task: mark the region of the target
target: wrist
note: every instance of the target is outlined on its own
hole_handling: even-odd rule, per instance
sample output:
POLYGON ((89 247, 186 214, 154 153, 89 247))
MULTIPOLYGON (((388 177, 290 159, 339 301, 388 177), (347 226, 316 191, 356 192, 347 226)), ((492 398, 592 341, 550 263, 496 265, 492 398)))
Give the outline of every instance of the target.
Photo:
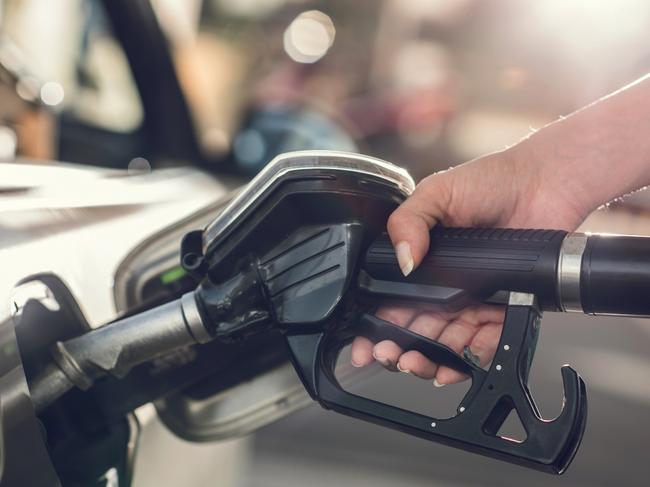
POLYGON ((526 207, 526 211, 532 213, 546 225, 553 224, 560 228, 571 230, 575 228, 594 210, 602 204, 594 194, 589 184, 581 174, 584 169, 578 153, 570 153, 564 148, 560 152, 558 136, 549 132, 549 125, 542 130, 533 134, 507 150, 507 157, 516 180, 521 182, 520 206, 526 207))
POLYGON ((515 146, 519 154, 518 159, 532 161, 527 164, 536 168, 537 177, 544 181, 543 186, 570 203, 578 210, 587 214, 605 203, 650 184, 650 139, 647 135, 650 131, 650 78, 646 78, 590 105, 541 129, 515 146))
POLYGON ((547 126, 519 143, 516 147, 517 160, 522 161, 535 180, 538 190, 548 195, 553 195, 573 207, 576 212, 587 215, 606 201, 607 196, 598 180, 603 175, 592 173, 591 160, 590 155, 581 147, 589 142, 576 143, 576 139, 566 135, 565 127, 560 126, 561 122, 557 122, 547 126))

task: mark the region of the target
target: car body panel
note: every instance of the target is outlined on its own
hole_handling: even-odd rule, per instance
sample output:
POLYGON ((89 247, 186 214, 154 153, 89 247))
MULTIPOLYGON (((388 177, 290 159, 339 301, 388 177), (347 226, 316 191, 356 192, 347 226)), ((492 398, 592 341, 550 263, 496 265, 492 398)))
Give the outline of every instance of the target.
MULTIPOLYGON (((239 181, 224 183, 196 169, 173 169, 157 170, 152 173, 132 173, 63 164, 52 167, 23 161, 19 164, 0 164, 0 263, 3 271, 0 277, 0 335, 5 353, 0 360, 2 392, 1 398, 4 467, 0 485, 16 485, 16 476, 29 485, 57 485, 31 404, 16 344, 12 314, 19 313, 28 296, 14 290, 17 283, 28 276, 45 272, 56 274, 66 283, 79 304, 91 327, 95 327, 115 319, 118 313, 113 290, 115 273, 125 257, 149 235, 156 233, 188 215, 207 206, 227 194, 239 181), (17 461, 22 447, 29 449, 29 454, 21 454, 27 463, 17 461)), ((190 479, 198 475, 228 477, 230 466, 218 462, 204 465, 202 470, 195 465, 169 464, 169 469, 160 468, 160 464, 149 467, 144 460, 155 461, 154 453, 161 444, 160 439, 149 431, 158 431, 160 424, 155 414, 142 417, 140 449, 152 453, 141 461, 136 457, 136 471, 165 470, 190 479)), ((211 445, 213 457, 224 455, 240 455, 245 447, 245 441, 228 445, 211 445)), ((170 435, 164 443, 168 456, 188 450, 186 443, 170 435)))

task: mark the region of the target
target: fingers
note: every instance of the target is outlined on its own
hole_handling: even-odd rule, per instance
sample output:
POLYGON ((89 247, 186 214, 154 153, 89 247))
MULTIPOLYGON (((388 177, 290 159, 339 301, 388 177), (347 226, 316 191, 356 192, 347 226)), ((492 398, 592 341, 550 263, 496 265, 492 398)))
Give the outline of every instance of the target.
POLYGON ((489 323, 482 325, 469 346, 474 354, 478 355, 482 367, 491 362, 495 355, 500 338, 503 326, 503 323, 499 322, 500 323, 489 323))
MULTIPOLYGON (((356 337, 353 341, 351 348, 351 364, 356 367, 362 367, 371 364, 375 360, 373 352, 375 347, 374 343, 368 339, 363 337, 356 337)), ((400 326, 405 326, 409 324, 415 314, 416 310, 412 310, 408 308, 392 307, 386 307, 378 309, 377 316, 380 318, 391 322, 400 326)), ((391 367, 386 355, 393 357, 394 353, 390 346, 382 345, 379 351, 379 355, 387 366, 391 367), (389 349, 387 354, 383 352, 385 348, 389 349)), ((397 362, 396 358, 392 365, 394 369, 397 362)))
POLYGON ((397 344, 389 340, 385 340, 376 344, 373 350, 373 358, 389 371, 397 371, 397 364, 400 356, 402 355, 403 351, 397 344))
MULTIPOLYGON (((421 378, 428 379, 432 379, 436 376, 437 365, 432 362, 418 351, 408 351, 400 356, 397 364, 398 370, 415 375, 421 378)), ((433 340, 437 340, 447 324, 449 320, 440 314, 427 312, 419 315, 415 318, 409 326, 409 330, 433 340)))
POLYGON ((429 231, 442 216, 441 208, 445 208, 448 203, 447 192, 441 182, 440 176, 433 175, 423 180, 416 188, 412 195, 390 215, 387 225, 388 232, 395 248, 398 262, 403 273, 407 275, 420 264, 429 247, 429 231))
MULTIPOLYGON (((396 344, 389 340, 385 340, 376 344, 373 349, 372 354, 373 358, 389 370, 396 371, 399 358, 404 351, 396 344)), ((377 317, 395 324, 399 326, 406 327, 410 323, 417 312, 417 309, 397 307, 381 308, 377 313, 377 317)))
MULTIPOLYGON (((504 308, 493 306, 482 306, 469 309, 447 326, 439 338, 439 342, 445 344, 461 356, 465 346, 469 346, 472 352, 479 357, 480 365, 484 366, 491 361, 495 353, 500 337, 504 315, 504 308)), ((440 366, 434 379, 441 385, 459 382, 465 379, 465 375, 448 367, 440 366)))
POLYGON ((371 364, 374 360, 372 354, 374 343, 365 337, 356 337, 353 341, 351 348, 351 364, 355 367, 362 367, 371 364))
MULTIPOLYGON (((481 367, 487 365, 494 357, 501 333, 505 310, 497 306, 475 306, 466 309, 459 313, 450 314, 431 312, 420 313, 417 309, 398 307, 383 307, 377 313, 378 317, 403 327, 408 326, 409 330, 446 345, 461 356, 465 347, 469 346, 473 354, 478 355, 481 367)), ((417 351, 405 351, 392 341, 386 340, 375 345, 368 339, 357 336, 352 345, 351 360, 353 365, 359 367, 369 364, 376 360, 389 370, 393 371, 398 370, 426 379, 433 379, 436 385, 450 384, 466 379, 464 375, 448 367, 439 367, 417 351)))
MULTIPOLYGON (((479 329, 476 323, 473 323, 460 319, 449 324, 443 331, 438 341, 445 345, 461 356, 465 346, 469 344, 479 329)), ((442 385, 458 382, 465 379, 465 375, 453 369, 444 366, 440 366, 435 377, 437 384, 442 385)))
MULTIPOLYGON (((480 366, 483 367, 492 361, 496 352, 502 328, 502 323, 488 323, 481 326, 470 342, 469 346, 472 353, 478 356, 480 362, 480 366)), ((435 380, 439 384, 443 385, 456 383, 464 380, 466 376, 450 368, 442 366, 437 372, 435 380)))

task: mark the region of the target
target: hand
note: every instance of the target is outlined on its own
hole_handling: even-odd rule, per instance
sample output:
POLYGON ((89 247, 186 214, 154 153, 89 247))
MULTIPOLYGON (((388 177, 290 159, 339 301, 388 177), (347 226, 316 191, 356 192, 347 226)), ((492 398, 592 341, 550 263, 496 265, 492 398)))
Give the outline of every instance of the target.
MULTIPOLYGON (((574 230, 589 213, 604 203, 650 184, 650 139, 646 136, 650 128, 650 74, 636 82, 568 116, 548 125, 509 149, 480 158, 447 171, 430 176, 422 181, 411 196, 389 217, 388 229, 402 271, 406 276, 420 263, 429 246, 429 229, 438 223, 453 226, 540 228, 574 230)), ((474 307, 455 315, 446 315, 401 308, 386 308, 379 311, 379 316, 447 345, 460 354, 467 345, 484 366, 492 359, 501 332, 503 311, 488 307, 474 307)), ((426 378, 435 378, 435 384, 448 384, 462 379, 461 375, 444 367, 438 368, 418 352, 401 350, 394 342, 386 341, 373 345, 368 339, 357 337, 352 346, 352 364, 363 367, 376 359, 386 367, 398 369, 426 378)))
MULTIPOLYGON (((453 313, 422 311, 410 308, 388 307, 381 308, 376 315, 380 318, 386 320, 446 345, 461 355, 465 346, 469 345, 471 352, 479 357, 481 367, 485 366, 495 354, 504 318, 504 310, 502 306, 470 306, 459 312, 453 313)), ((438 367, 417 351, 404 351, 392 341, 387 340, 374 344, 365 338, 357 337, 353 343, 352 354, 352 363, 356 366, 366 365, 376 360, 389 370, 410 373, 425 379, 433 379, 436 386, 458 382, 466 377, 462 374, 447 367, 438 367)))
MULTIPOLYGON (((407 275, 419 264, 429 248, 429 229, 437 223, 452 226, 548 228, 574 230, 591 210, 578 199, 579 191, 567 191, 569 185, 557 184, 524 152, 525 147, 516 146, 506 151, 489 155, 444 172, 432 175, 422 181, 413 193, 389 218, 388 229, 403 273, 407 275)), ((467 345, 483 366, 490 362, 494 356, 501 332, 504 315, 503 308, 495 306, 474 306, 453 314, 394 307, 380 309, 376 316, 445 344, 461 355, 467 345)), ((433 380, 437 386, 462 381, 463 375, 447 367, 438 367, 417 351, 404 351, 391 340, 374 344, 365 338, 357 337, 352 344, 352 363, 359 368, 376 360, 389 370, 397 370, 433 380)))

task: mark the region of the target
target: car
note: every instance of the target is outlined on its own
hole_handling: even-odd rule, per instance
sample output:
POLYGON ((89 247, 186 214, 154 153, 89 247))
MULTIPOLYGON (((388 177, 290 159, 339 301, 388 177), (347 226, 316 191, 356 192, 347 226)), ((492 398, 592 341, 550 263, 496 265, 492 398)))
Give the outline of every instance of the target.
MULTIPOLYGON (((416 178, 515 140, 551 118, 617 86, 646 61, 642 22, 616 34, 620 42, 608 42, 610 18, 602 4, 572 17, 553 4, 525 8, 506 1, 494 8, 463 1, 451 8, 420 2, 404 9, 400 2, 328 2, 316 5, 288 2, 191 2, 175 11, 171 2, 116 0, 72 2, 51 7, 25 0, 6 3, 1 22, 4 37, 0 46, 1 113, 0 164, 0 296, 6 306, 1 318, 3 459, 2 485, 46 484, 88 475, 138 485, 199 485, 210 481, 230 485, 329 485, 365 483, 375 485, 546 485, 550 478, 334 415, 312 406, 279 344, 263 342, 221 354, 223 362, 209 360, 211 347, 195 347, 140 366, 128 379, 130 394, 119 396, 110 378, 89 393, 71 392, 70 403, 44 418, 34 417, 26 381, 33 373, 24 357, 43 357, 54 334, 77 334, 177 297, 192 285, 178 263, 181 236, 210 222, 246 181, 281 151, 317 148, 360 150, 407 166, 416 178), (604 39, 611 76, 591 76, 585 88, 584 72, 601 72, 603 57, 592 53, 587 34, 571 45, 571 18, 581 18, 588 13, 604 39), (307 62, 295 42, 306 26, 315 25, 315 47, 323 61, 307 62), (510 35, 522 25, 534 25, 527 42, 513 42, 510 35), (89 450, 89 432, 104 439, 89 450), (173 391, 158 399, 155 393, 171 383, 173 391), (630 56, 614 55, 622 44, 630 56), (565 23, 560 37, 554 20, 565 23), (544 30, 551 39, 538 40, 544 30)), ((560 485, 646 485, 649 472, 643 455, 650 433, 643 425, 650 398, 647 319, 546 314, 532 376, 533 392, 546 418, 559 412, 560 365, 568 361, 582 373, 589 387, 590 408, 587 434, 570 472, 552 481, 560 485)), ((468 384, 436 389, 411 377, 381 372, 350 382, 351 389, 372 398, 436 414, 452 414, 468 384)), ((650 235, 647 197, 638 195, 589 218, 584 230, 650 235)), ((619 14, 637 21, 648 17, 642 3, 619 14)), ((515 422, 507 424, 513 436, 524 435, 515 422)))

